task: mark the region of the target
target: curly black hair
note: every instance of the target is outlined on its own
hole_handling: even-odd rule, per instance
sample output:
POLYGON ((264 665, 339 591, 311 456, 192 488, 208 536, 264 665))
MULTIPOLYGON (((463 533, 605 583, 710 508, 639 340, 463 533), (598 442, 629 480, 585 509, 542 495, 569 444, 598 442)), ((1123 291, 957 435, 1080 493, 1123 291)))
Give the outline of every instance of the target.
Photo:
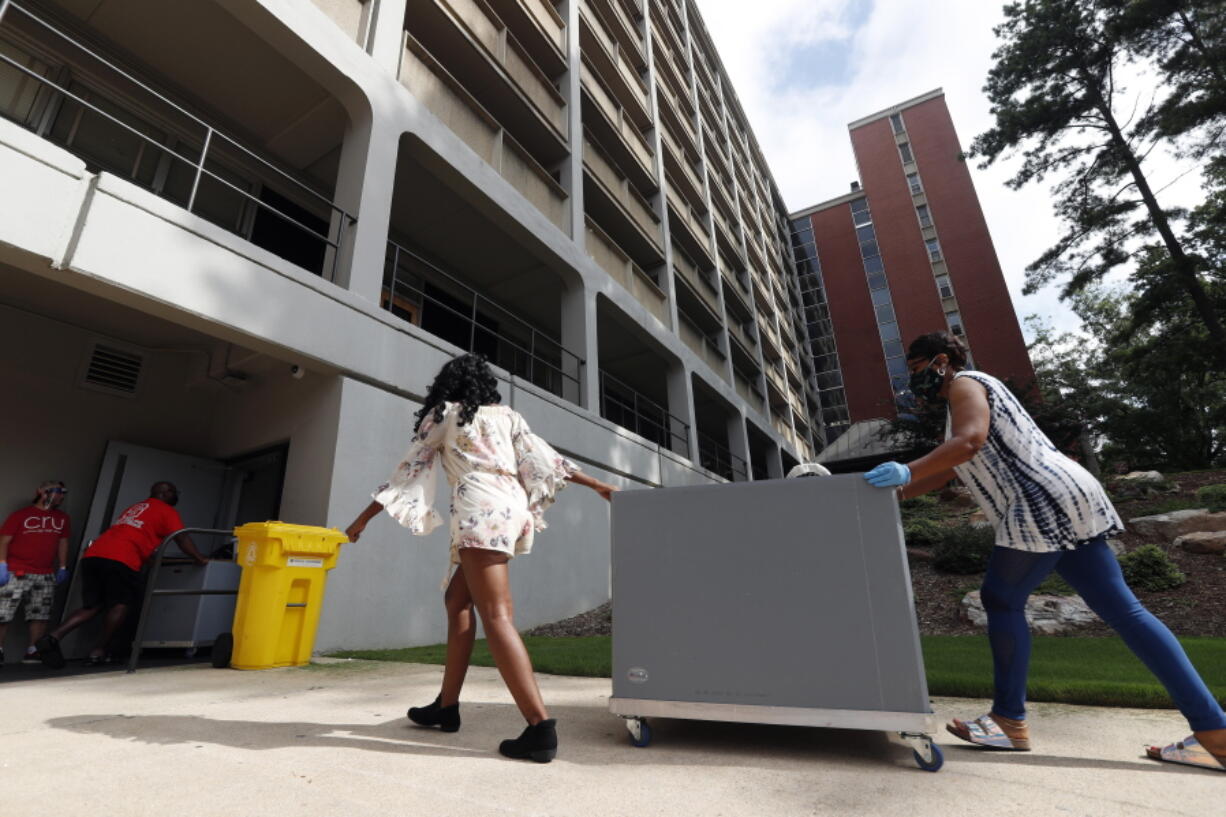
POLYGON ((458 421, 459 425, 467 425, 481 406, 501 403, 501 396, 497 390, 497 380, 483 355, 476 354, 464 354, 451 360, 441 368, 430 387, 421 410, 417 412, 414 433, 418 432, 423 420, 432 412, 435 423, 443 421, 446 401, 461 403, 463 407, 458 421))

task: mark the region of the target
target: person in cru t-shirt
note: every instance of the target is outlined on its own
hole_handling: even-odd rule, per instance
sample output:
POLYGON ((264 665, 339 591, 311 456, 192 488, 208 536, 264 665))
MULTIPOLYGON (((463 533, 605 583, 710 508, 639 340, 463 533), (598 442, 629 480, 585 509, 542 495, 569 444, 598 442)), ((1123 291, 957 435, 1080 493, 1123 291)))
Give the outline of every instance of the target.
MULTIPOLYGON (((107 660, 106 646, 125 619, 131 607, 139 601, 142 591, 141 570, 167 536, 186 527, 174 507, 179 497, 177 488, 170 482, 158 482, 151 488, 150 497, 125 509, 113 525, 96 538, 85 552, 78 565, 82 582, 82 607, 69 615, 59 627, 36 642, 39 658, 47 666, 58 669, 66 664, 58 643, 65 635, 93 618, 101 611, 106 610, 101 636, 89 654, 89 663, 101 663, 107 660)), ((208 563, 185 532, 174 540, 185 554, 199 565, 208 563)))
POLYGON ((3 645, 8 625, 14 618, 19 607, 24 603, 24 614, 29 630, 24 662, 37 662, 36 651, 33 645, 45 632, 53 604, 55 587, 68 579, 67 554, 71 530, 69 516, 59 508, 67 493, 64 483, 60 481, 46 481, 39 486, 30 505, 9 515, 0 528, 0 668, 4 663, 3 645))

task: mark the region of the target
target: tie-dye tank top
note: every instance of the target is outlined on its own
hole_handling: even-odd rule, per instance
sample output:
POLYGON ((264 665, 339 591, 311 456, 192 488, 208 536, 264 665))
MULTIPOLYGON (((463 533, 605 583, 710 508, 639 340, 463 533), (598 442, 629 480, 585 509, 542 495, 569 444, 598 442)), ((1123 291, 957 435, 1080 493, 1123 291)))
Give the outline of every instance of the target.
MULTIPOLYGON (((956 378, 971 378, 985 387, 991 414, 987 441, 971 460, 953 468, 996 530, 996 545, 1032 552, 1046 552, 1072 548, 1099 535, 1122 531, 1123 524, 1100 483, 1083 467, 1058 451, 1004 384, 995 378, 975 370, 957 373, 956 378)), ((952 432, 947 420, 946 438, 952 432)))

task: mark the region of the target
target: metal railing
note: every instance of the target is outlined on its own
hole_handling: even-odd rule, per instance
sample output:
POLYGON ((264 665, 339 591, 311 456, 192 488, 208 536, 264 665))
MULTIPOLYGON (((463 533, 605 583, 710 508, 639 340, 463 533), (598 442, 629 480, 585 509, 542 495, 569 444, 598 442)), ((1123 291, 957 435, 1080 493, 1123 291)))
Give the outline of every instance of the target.
POLYGON ((0 61, 98 115, 141 140, 145 144, 193 168, 195 172, 186 206, 188 212, 193 212, 202 179, 208 177, 212 182, 222 185, 260 208, 269 212, 328 247, 332 254, 330 280, 335 280, 337 265, 346 230, 358 220, 326 197, 263 158, 140 80, 119 66, 13 0, 0 0, 0 31, 7 13, 16 12, 55 35, 106 67, 202 129, 202 147, 196 159, 151 137, 53 80, 0 53, 0 61), (205 167, 210 153, 217 143, 222 143, 244 155, 292 186, 295 191, 325 206, 335 217, 335 239, 328 233, 320 232, 205 167))
POLYGON ((383 307, 396 314, 399 299, 405 299, 419 310, 417 324, 430 331, 432 314, 460 322, 467 330, 467 338, 443 337, 468 351, 487 353, 490 362, 562 398, 578 403, 580 395, 580 374, 585 361, 505 307, 480 294, 469 285, 408 248, 389 240, 386 262, 384 284, 387 295, 383 307), (446 282, 450 298, 464 305, 463 310, 430 292, 425 285, 431 282, 431 277, 446 282), (507 331, 506 325, 518 326, 519 332, 507 331), (404 266, 410 260, 419 268, 415 269, 404 266), (455 297, 456 290, 464 297, 455 297))
POLYGON ((728 447, 713 437, 698 430, 697 435, 700 466, 721 476, 730 481, 746 481, 748 477, 748 466, 744 459, 732 453, 728 447))
POLYGON ((601 369, 600 376, 600 394, 601 416, 630 431, 687 458, 690 458, 689 425, 676 416, 669 413, 666 408, 644 396, 601 369))
POLYGON ((166 536, 156 550, 148 572, 143 601, 136 627, 127 669, 127 673, 132 673, 136 670, 144 644, 144 635, 154 597, 226 595, 237 596, 238 590, 176 589, 157 589, 156 584, 167 544, 182 534, 198 534, 224 536, 230 537, 230 543, 235 542, 234 531, 229 529, 183 528, 166 536))

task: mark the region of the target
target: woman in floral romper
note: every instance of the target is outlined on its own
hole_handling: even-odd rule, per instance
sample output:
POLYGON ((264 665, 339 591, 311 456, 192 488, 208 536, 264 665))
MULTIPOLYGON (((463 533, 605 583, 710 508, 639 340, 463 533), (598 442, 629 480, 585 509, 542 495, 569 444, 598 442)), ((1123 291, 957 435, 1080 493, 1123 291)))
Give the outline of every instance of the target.
POLYGON ((357 541, 368 521, 384 509, 415 535, 427 535, 444 521, 432 506, 440 464, 452 489, 450 524, 450 565, 457 568, 444 588, 448 625, 446 664, 440 696, 428 706, 409 709, 412 721, 451 732, 460 729, 459 699, 475 638, 474 604, 483 624, 494 661, 528 726, 518 739, 503 741, 499 750, 508 757, 547 762, 556 755, 556 722, 548 716, 533 674, 530 659, 513 622, 513 605, 508 579, 508 560, 531 550, 534 533, 546 527, 542 515, 568 480, 591 488, 608 500, 616 488, 580 473, 576 466, 531 432, 522 416, 500 403, 496 378, 481 356, 463 355, 442 366, 418 414, 413 443, 391 479, 374 491, 373 500, 346 531, 351 541, 357 541))

